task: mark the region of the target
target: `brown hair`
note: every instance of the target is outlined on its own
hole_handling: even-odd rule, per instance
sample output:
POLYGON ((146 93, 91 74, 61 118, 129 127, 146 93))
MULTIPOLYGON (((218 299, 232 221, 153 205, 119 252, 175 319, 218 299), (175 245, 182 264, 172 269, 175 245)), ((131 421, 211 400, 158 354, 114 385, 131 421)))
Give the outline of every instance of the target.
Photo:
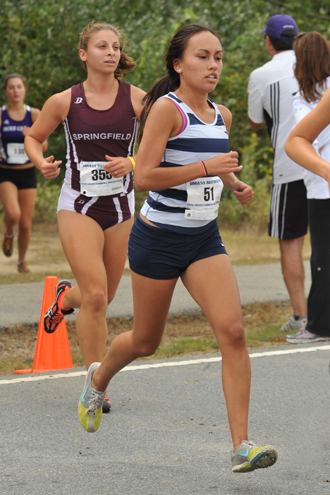
POLYGON ((25 88, 27 87, 26 83, 26 79, 21 75, 17 73, 13 73, 8 75, 7 75, 4 80, 4 82, 3 89, 6 90, 9 79, 16 78, 22 79, 21 80, 25 88))
POLYGON ((318 32, 309 32, 299 35, 296 39, 293 46, 297 59, 294 71, 295 76, 298 81, 300 91, 302 95, 308 103, 318 101, 326 88, 326 80, 330 73, 330 44, 323 35, 318 32))
MULTIPOLYGON (((133 70, 136 65, 136 62, 124 52, 125 45, 127 41, 123 32, 121 29, 110 24, 105 22, 91 22, 86 26, 80 34, 78 45, 78 50, 82 49, 86 51, 87 50, 89 41, 94 34, 100 31, 105 30, 109 30, 114 32, 118 37, 120 45, 120 49, 121 55, 118 66, 115 71, 115 78, 120 79, 123 75, 124 72, 128 72, 133 70)), ((86 69, 86 64, 84 61, 84 65, 86 69)))
POLYGON ((221 41, 216 32, 210 28, 200 24, 189 24, 180 28, 176 33, 168 45, 165 57, 167 75, 161 79, 157 81, 144 97, 142 101, 144 106, 141 113, 138 134, 138 141, 141 141, 145 123, 152 106, 158 98, 172 91, 175 91, 180 85, 180 75, 175 70, 173 65, 176 60, 181 60, 190 38, 194 35, 203 32, 209 32, 221 41))

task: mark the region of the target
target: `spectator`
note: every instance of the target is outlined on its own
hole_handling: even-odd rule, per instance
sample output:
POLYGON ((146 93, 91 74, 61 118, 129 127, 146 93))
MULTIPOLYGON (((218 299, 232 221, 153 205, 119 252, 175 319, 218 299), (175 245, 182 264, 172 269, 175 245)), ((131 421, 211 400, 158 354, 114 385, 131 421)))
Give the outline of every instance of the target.
MULTIPOLYGON (((305 184, 307 188, 308 208, 308 215, 312 250, 311 257, 311 276, 312 282, 307 303, 308 322, 306 328, 287 336, 286 340, 290 343, 308 343, 328 340, 330 336, 330 198, 328 184, 326 180, 310 171, 305 170, 305 184)), ((299 84, 299 91, 293 99, 295 119, 297 123, 315 108, 322 96, 330 85, 330 44, 319 32, 310 32, 298 36, 294 43, 294 48, 296 55, 296 64, 294 72, 299 84)), ((328 124, 313 143, 316 152, 329 163, 330 160, 330 126, 328 124)))
POLYGON ((272 17, 268 20, 266 28, 261 31, 264 35, 267 50, 272 59, 261 67, 253 71, 250 75, 248 87, 248 116, 252 128, 257 131, 266 124, 274 151, 273 173, 271 191, 271 198, 269 222, 269 236, 279 239, 282 271, 293 309, 293 315, 288 322, 281 327, 281 331, 301 330, 305 327, 307 310, 304 292, 304 269, 302 257, 302 249, 305 235, 307 231, 307 203, 306 190, 303 179, 304 171, 285 154, 284 148, 286 140, 295 123, 292 108, 292 96, 298 89, 298 84, 294 76, 295 55, 293 49, 294 38, 298 33, 296 22, 288 15, 280 14, 272 17))

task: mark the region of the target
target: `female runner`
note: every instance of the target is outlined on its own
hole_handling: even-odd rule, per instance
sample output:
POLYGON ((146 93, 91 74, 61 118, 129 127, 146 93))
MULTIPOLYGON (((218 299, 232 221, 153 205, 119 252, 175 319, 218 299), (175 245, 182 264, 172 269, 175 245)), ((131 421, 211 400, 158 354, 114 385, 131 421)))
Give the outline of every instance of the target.
MULTIPOLYGON (((25 78, 19 74, 14 73, 6 76, 4 83, 4 90, 8 103, 0 108, 0 125, 1 147, 0 170, 0 196, 4 209, 4 221, 6 230, 4 236, 2 247, 4 255, 8 257, 12 256, 14 244, 14 228, 18 222, 18 257, 17 268, 19 273, 26 273, 30 271, 25 261, 26 254, 31 237, 32 221, 36 198, 37 178, 35 167, 24 151, 24 143, 26 134, 39 115, 41 111, 25 104, 26 86, 25 78)), ((48 149, 46 140, 43 144, 43 150, 48 149)))
POLYGON ((222 48, 220 40, 214 32, 203 26, 194 24, 185 26, 178 31, 168 47, 166 59, 167 75, 155 85, 145 98, 145 109, 141 118, 143 135, 138 154, 136 181, 137 190, 151 191, 132 229, 129 244, 129 255, 132 278, 134 306, 134 330, 122 334, 114 339, 102 363, 93 363, 89 369, 78 409, 81 423, 87 431, 94 432, 100 424, 102 397, 110 380, 117 372, 137 358, 154 354, 161 340, 174 289, 179 276, 208 319, 222 352, 222 379, 234 449, 231 468, 235 472, 246 472, 274 464, 278 455, 272 446, 260 447, 249 441, 247 432, 250 385, 250 362, 244 334, 239 293, 234 273, 219 234, 217 219, 222 184, 231 189, 243 204, 249 203, 253 196, 252 188, 237 179, 233 173, 240 171, 237 152, 229 150, 228 138, 232 117, 228 109, 209 100, 207 94, 215 89, 222 69, 222 48))
MULTIPOLYGON (((77 283, 73 289, 68 280, 58 282, 55 301, 45 315, 44 326, 46 332, 53 333, 66 314, 72 313, 74 308, 80 308, 76 323, 78 338, 86 367, 103 358, 108 334, 106 316, 108 304, 113 300, 125 265, 129 233, 133 223, 134 206, 133 171, 135 164, 133 157, 138 121, 142 108, 143 91, 121 80, 122 74, 133 69, 136 64, 124 51, 121 31, 105 22, 89 23, 80 35, 79 54, 87 69, 87 80, 48 99, 37 122, 30 130, 26 140, 26 152, 47 179, 58 177, 61 162, 52 156, 43 158, 41 144, 62 121, 64 126, 67 143, 67 158, 65 178, 58 204, 58 223, 61 242, 77 283)), ((103 406, 104 412, 111 410, 107 397, 103 406)))

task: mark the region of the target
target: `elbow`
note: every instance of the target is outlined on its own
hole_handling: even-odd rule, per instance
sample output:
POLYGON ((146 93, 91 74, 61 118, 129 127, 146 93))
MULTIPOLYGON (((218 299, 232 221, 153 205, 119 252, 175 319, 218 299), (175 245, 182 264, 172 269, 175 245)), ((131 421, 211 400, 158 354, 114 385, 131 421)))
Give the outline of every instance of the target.
POLYGON ((137 192, 143 192, 148 190, 148 189, 145 184, 145 182, 138 177, 134 177, 134 182, 135 188, 137 192))
POLYGON ((291 143, 290 138, 286 141, 285 146, 285 152, 289 157, 290 159, 291 157, 291 143))

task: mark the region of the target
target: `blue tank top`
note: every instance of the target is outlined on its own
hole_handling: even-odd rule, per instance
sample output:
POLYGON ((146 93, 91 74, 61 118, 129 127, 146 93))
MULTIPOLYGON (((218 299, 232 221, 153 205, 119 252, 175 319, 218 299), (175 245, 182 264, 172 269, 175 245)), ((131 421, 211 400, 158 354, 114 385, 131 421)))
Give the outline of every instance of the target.
MULTIPOLYGON (((209 206, 207 199, 212 200, 213 188, 221 192, 223 185, 221 179, 217 176, 203 177, 203 170, 201 165, 201 177, 189 183, 161 190, 150 191, 149 195, 141 209, 141 213, 150 221, 164 228, 178 232, 187 233, 193 229, 197 233, 199 229, 203 230, 216 218, 218 211, 218 205, 214 200, 211 205, 212 210, 211 215, 204 215, 209 206), (190 214, 190 207, 193 211, 195 203, 197 207, 194 214, 190 214), (195 190, 199 191, 199 196, 194 194, 195 190)), ((181 113, 183 124, 179 134, 170 138, 167 143, 160 167, 179 167, 206 160, 221 154, 229 152, 229 138, 223 118, 216 104, 210 101, 208 102, 215 108, 215 117, 213 123, 205 123, 183 102, 172 92, 164 96, 172 101, 181 113)))
POLYGON ((1 151, 2 161, 0 164, 14 167, 20 165, 26 164, 31 162, 24 151, 24 137, 22 130, 24 126, 31 127, 33 123, 31 115, 31 107, 27 105, 25 107, 26 110, 24 119, 20 121, 15 121, 10 117, 6 106, 4 105, 1 110, 1 125, 0 129, 1 135, 1 151))

